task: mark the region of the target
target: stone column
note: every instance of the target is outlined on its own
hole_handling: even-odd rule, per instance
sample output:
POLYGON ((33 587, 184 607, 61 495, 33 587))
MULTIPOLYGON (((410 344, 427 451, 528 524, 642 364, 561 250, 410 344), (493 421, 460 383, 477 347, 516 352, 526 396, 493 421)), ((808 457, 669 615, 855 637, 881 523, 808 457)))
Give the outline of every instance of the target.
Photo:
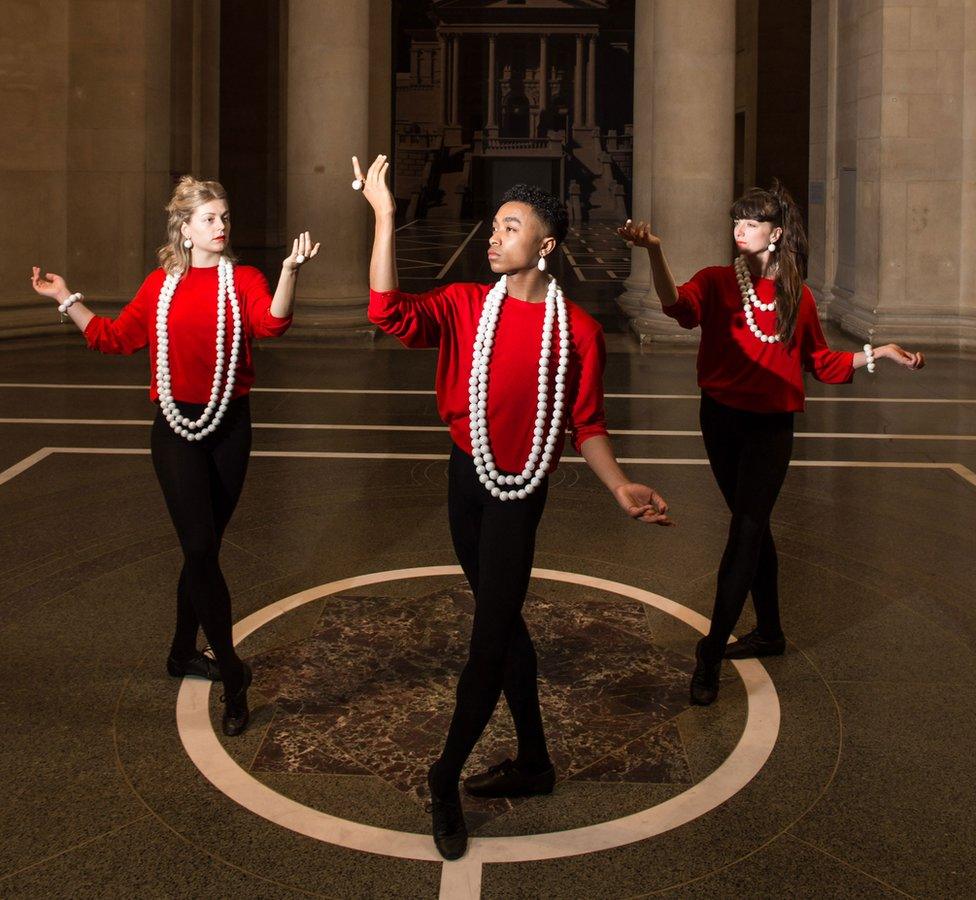
POLYGON ((364 340, 375 331, 367 319, 369 250, 368 237, 368 207, 360 193, 351 189, 352 172, 349 156, 355 151, 366 165, 370 134, 370 3, 349 4, 340 0, 293 0, 289 3, 287 178, 287 240, 306 228, 325 243, 317 261, 303 269, 298 282, 295 325, 290 334, 291 338, 364 340))
MULTIPOLYGON (((679 284, 703 266, 729 263, 732 244, 727 214, 732 192, 734 141, 735 4, 716 4, 708 0, 656 0, 655 4, 637 4, 635 27, 634 218, 648 220, 663 242, 668 261, 679 284)), ((632 273, 620 302, 641 342, 697 340, 697 333, 684 331, 660 311, 660 304, 651 286, 645 250, 635 250, 632 273)))
POLYGON ((839 49, 820 76, 828 88, 825 137, 827 217, 838 226, 827 230, 828 254, 829 316, 851 335, 877 344, 895 341, 907 345, 976 346, 976 312, 970 291, 973 253, 972 160, 973 97, 976 81, 971 55, 976 46, 973 4, 954 2, 927 11, 920 0, 895 6, 886 4, 861 17, 849 4, 839 3, 825 22, 827 42, 839 49))
POLYGON ((574 111, 573 122, 575 128, 584 126, 583 103, 583 77, 584 73, 583 54, 583 35, 579 33, 576 37, 576 49, 574 75, 574 111))
POLYGON ((496 36, 492 33, 488 38, 489 45, 487 87, 488 93, 488 106, 487 129, 497 129, 496 96, 496 36))
POLYGON ((587 71, 586 119, 587 126, 596 127, 596 53, 597 35, 590 35, 589 40, 587 71))

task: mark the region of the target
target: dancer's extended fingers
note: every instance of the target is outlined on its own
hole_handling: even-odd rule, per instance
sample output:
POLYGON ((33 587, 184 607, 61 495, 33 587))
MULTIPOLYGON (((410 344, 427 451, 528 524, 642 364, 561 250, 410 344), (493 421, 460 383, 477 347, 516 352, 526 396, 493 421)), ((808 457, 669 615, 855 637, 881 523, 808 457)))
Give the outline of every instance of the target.
POLYGON ((354 177, 360 181, 364 180, 364 178, 359 161, 357 156, 353 156, 352 159, 354 173, 354 177))
POLYGON ((293 246, 291 254, 291 258, 296 257, 300 251, 299 248, 299 242, 297 238, 293 239, 293 246))
POLYGON ((385 182, 386 174, 388 170, 390 165, 388 160, 385 160, 380 170, 378 177, 378 182, 385 182))
POLYGON ((367 173, 366 180, 368 184, 375 185, 378 172, 385 158, 381 153, 374 160, 367 173))
POLYGON ((320 243, 316 242, 308 256, 309 259, 314 258, 318 252, 320 247, 320 243))

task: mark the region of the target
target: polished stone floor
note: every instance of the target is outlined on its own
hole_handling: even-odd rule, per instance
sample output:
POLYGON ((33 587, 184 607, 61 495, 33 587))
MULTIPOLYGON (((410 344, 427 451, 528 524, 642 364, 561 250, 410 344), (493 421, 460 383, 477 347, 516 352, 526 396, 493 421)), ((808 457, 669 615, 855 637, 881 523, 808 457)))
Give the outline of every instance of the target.
MULTIPOLYGON (((256 352, 255 442, 247 484, 221 558, 242 627, 241 653, 254 664, 253 724, 241 739, 219 739, 219 690, 169 679, 164 669, 180 553, 149 463, 145 357, 109 358, 86 352, 79 339, 6 345, 0 354, 0 852, 0 896, 495 897, 970 896, 973 878, 976 712, 976 371, 972 357, 937 352, 917 375, 888 366, 843 388, 809 383, 810 404, 798 421, 795 458, 774 517, 789 652, 753 669, 726 666, 719 703, 707 709, 688 707, 685 690, 699 624, 707 616, 728 519, 703 457, 697 422, 693 351, 665 348, 641 355, 624 332, 612 303, 624 260, 604 233, 574 235, 559 272, 568 293, 599 315, 608 333, 607 408, 617 450, 635 479, 655 484, 671 501, 678 528, 653 530, 628 521, 583 464, 568 458, 554 476, 525 614, 539 646, 541 695, 559 781, 552 797, 466 805, 475 838, 468 861, 444 867, 426 850, 423 773, 442 738, 471 615, 471 597, 456 570, 446 520, 446 437, 431 395, 435 355, 381 340, 371 349, 293 348, 286 337, 256 352), (638 825, 650 836, 622 841, 638 825), (758 767, 729 766, 744 754, 758 767)), ((404 228, 401 266, 414 265, 418 290, 434 278, 481 279, 483 230, 470 223, 440 223, 440 233, 404 228)), ((512 750, 511 722, 500 708, 470 766, 493 762, 512 750)))

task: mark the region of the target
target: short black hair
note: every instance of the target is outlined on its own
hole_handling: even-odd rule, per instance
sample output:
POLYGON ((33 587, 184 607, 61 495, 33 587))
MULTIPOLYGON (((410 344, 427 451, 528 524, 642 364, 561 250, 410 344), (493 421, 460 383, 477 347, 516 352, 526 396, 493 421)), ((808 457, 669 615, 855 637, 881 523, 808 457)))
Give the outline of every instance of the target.
POLYGON ((554 195, 537 186, 520 183, 514 185, 505 192, 501 198, 500 205, 509 202, 521 202, 531 207, 548 231, 556 240, 558 245, 564 241, 568 233, 569 221, 566 206, 554 195))

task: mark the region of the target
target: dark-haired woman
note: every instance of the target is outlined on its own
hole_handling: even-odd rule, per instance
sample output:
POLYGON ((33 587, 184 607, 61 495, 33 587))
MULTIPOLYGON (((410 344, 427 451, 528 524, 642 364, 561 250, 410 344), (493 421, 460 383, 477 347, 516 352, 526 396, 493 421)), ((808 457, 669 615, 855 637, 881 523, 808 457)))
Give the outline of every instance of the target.
POLYGON ((786 645, 779 618, 777 556, 770 528, 771 513, 788 469, 792 450, 794 413, 804 409, 804 370, 820 381, 834 384, 852 382, 854 370, 865 367, 873 373, 876 359, 886 358, 914 370, 924 366, 924 356, 890 344, 853 353, 830 350, 825 340, 812 293, 804 284, 808 246, 798 209, 788 192, 775 181, 772 190, 752 189, 732 205, 733 235, 739 254, 733 265, 703 268, 686 283, 676 287, 657 236, 645 222, 628 222, 618 230, 625 239, 648 249, 654 285, 664 311, 685 328, 702 327, 698 359, 698 380, 701 390, 700 424, 710 465, 732 515, 727 543, 721 560, 710 632, 697 644, 695 669, 690 690, 692 703, 706 705, 716 700, 723 657, 736 659, 783 654, 786 645), (751 590, 758 627, 727 647, 727 643, 751 590))
POLYGON ((548 477, 558 463, 565 432, 627 514, 642 522, 670 525, 665 502, 652 488, 629 481, 615 460, 606 431, 602 384, 605 353, 601 327, 579 307, 564 299, 556 281, 545 274, 546 261, 567 234, 567 210, 552 194, 522 184, 508 191, 495 215, 487 248, 489 267, 502 278, 495 284, 450 284, 416 296, 399 291, 394 249, 394 200, 386 184, 387 161, 380 155, 364 177, 354 157, 356 181, 375 211, 376 225, 370 272, 369 319, 409 347, 439 347, 436 387, 438 409, 454 440, 449 465, 448 515, 455 550, 476 599, 468 659, 459 678, 455 708, 443 751, 428 773, 435 845, 447 860, 464 854, 467 838, 458 785, 463 766, 488 723, 503 690, 514 721, 518 744, 517 757, 465 780, 466 793, 486 798, 551 793, 556 775, 548 753, 538 699, 536 653, 521 613, 533 563, 536 530, 546 501, 548 477))

